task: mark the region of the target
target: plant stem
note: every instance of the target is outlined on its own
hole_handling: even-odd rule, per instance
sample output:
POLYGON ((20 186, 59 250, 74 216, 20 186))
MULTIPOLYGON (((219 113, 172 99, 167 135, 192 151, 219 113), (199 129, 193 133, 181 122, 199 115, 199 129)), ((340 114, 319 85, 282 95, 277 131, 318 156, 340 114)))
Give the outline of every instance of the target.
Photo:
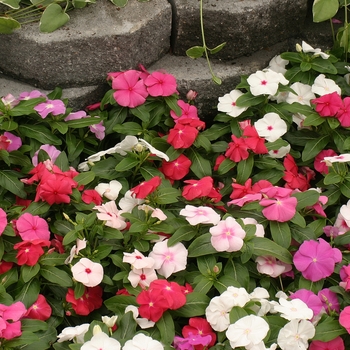
POLYGON ((336 40, 334 29, 334 25, 333 24, 332 19, 330 19, 331 33, 332 31, 333 44, 335 44, 336 40))
POLYGON ((347 4, 347 0, 344 0, 344 6, 345 10, 344 19, 345 30, 344 35, 346 35, 345 39, 345 61, 347 62, 349 42, 348 44, 348 25, 347 4))

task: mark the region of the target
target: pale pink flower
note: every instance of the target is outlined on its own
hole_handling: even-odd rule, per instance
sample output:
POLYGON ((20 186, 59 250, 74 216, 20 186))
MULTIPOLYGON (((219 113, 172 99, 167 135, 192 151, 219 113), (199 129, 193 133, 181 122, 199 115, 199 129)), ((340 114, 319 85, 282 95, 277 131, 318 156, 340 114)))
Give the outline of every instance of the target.
POLYGON ((287 132, 287 124, 277 113, 271 112, 266 114, 265 114, 263 118, 259 119, 254 125, 259 136, 265 138, 268 142, 273 142, 277 140, 287 132))
POLYGON ((265 231, 263 225, 259 224, 256 219, 252 218, 243 218, 242 220, 245 226, 246 225, 254 225, 256 226, 256 230, 255 235, 257 237, 264 237, 265 235, 265 231))
POLYGON ((285 146, 283 146, 276 150, 270 150, 269 153, 270 157, 273 158, 282 158, 286 156, 286 155, 290 153, 291 146, 289 145, 285 146))
POLYGON ((219 102, 217 106, 218 111, 223 112, 227 114, 232 117, 237 117, 241 114, 246 110, 247 110, 247 107, 239 107, 236 105, 236 101, 239 97, 243 95, 243 93, 239 90, 232 90, 230 93, 218 98, 219 102))
POLYGON ((57 99, 55 100, 48 100, 45 102, 41 103, 34 107, 34 110, 37 111, 41 118, 45 119, 49 113, 50 113, 55 116, 57 115, 64 114, 66 110, 66 108, 63 102, 63 101, 57 99))
POLYGON ((22 141, 20 137, 16 136, 13 134, 9 132, 4 132, 4 136, 7 137, 7 141, 9 144, 7 148, 7 151, 10 152, 16 150, 18 150, 22 145, 22 141))
POLYGON ((35 239, 50 240, 50 233, 48 224, 45 219, 38 216, 34 216, 29 213, 25 213, 20 216, 16 222, 16 228, 22 240, 26 241, 30 241, 35 239))
POLYGON ((149 257, 145 257, 142 253, 135 249, 133 253, 129 253, 125 252, 123 254, 123 262, 125 263, 129 263, 132 267, 134 269, 138 269, 151 268, 153 267, 155 262, 153 258, 149 257))
POLYGON ((98 192, 100 196, 103 196, 112 201, 116 200, 118 198, 121 188, 122 190, 122 185, 119 181, 115 180, 113 180, 108 183, 99 183, 94 189, 98 192))
POLYGON ((244 242, 243 241, 246 235, 246 233, 240 225, 235 219, 231 217, 227 217, 226 219, 221 221, 216 225, 210 228, 209 231, 212 235, 211 240, 212 245, 216 250, 221 252, 224 251, 230 252, 239 251, 242 247, 244 242))
POLYGON ((78 255, 79 251, 85 249, 86 247, 86 239, 84 238, 83 240, 77 239, 76 241, 76 245, 74 245, 71 249, 70 254, 65 261, 65 264, 70 264, 75 256, 78 255))
POLYGON ((40 150, 42 150, 46 152, 49 156, 53 164, 61 153, 55 146, 47 144, 44 145, 40 146, 39 150, 37 150, 32 158, 32 162, 34 166, 37 166, 38 164, 38 155, 40 150))
POLYGON ((122 73, 115 77, 112 81, 112 88, 116 90, 113 94, 113 96, 117 103, 121 106, 132 108, 136 107, 144 103, 148 94, 146 88, 142 79, 140 81, 140 72, 133 70, 129 70, 122 73))
POLYGON ((132 286, 136 288, 139 284, 142 288, 149 287, 151 282, 158 279, 157 275, 154 269, 152 268, 148 268, 136 269, 134 268, 129 272, 128 279, 132 286))
POLYGON ((122 212, 118 210, 116 205, 114 201, 110 201, 100 206, 95 206, 93 209, 100 211, 96 214, 99 220, 101 220, 106 221, 105 225, 119 230, 123 230, 126 226, 125 218, 121 216, 122 212))
POLYGON ((100 123, 94 124, 89 126, 90 131, 95 134, 95 137, 99 140, 101 141, 102 140, 105 138, 105 126, 103 125, 103 121, 98 122, 100 123))
POLYGON ((169 248, 167 244, 168 240, 164 240, 155 244, 149 256, 155 260, 155 264, 154 267, 158 273, 167 278, 171 275, 176 272, 181 271, 186 269, 188 252, 185 246, 180 242, 170 247, 169 248))
POLYGON ((7 225, 7 215, 5 211, 1 208, 0 209, 0 237, 1 235, 4 231, 7 225))
POLYGON ((151 217, 156 218, 161 221, 163 221, 167 219, 167 216, 161 209, 157 208, 152 208, 151 206, 144 204, 138 206, 138 209, 141 210, 145 211, 146 213, 151 212, 151 217))
POLYGON ((74 112, 70 113, 67 117, 65 117, 64 121, 77 120, 82 119, 88 117, 86 112, 84 111, 76 111, 78 112, 74 112))
POLYGON ((235 199, 234 199, 228 202, 227 205, 236 205, 242 207, 244 204, 258 200, 260 200, 262 197, 263 196, 259 193, 250 193, 252 194, 243 195, 245 196, 235 199))
POLYGON ((42 93, 38 90, 33 90, 30 92, 24 92, 20 93, 19 98, 19 100, 29 100, 34 98, 43 97, 48 97, 42 93))
POLYGON ((1 100, 4 104, 7 109, 11 109, 17 105, 19 104, 19 100, 15 98, 12 94, 9 94, 1 98, 1 100))
POLYGON ((337 163, 350 162, 350 155, 349 153, 347 154, 342 154, 335 156, 329 157, 325 157, 323 158, 323 162, 325 162, 327 166, 331 166, 333 162, 334 163, 337 163))
POLYGON ((248 77, 247 81, 250 86, 250 90, 252 95, 256 96, 261 95, 274 95, 277 93, 279 84, 286 85, 288 84, 288 80, 280 73, 275 72, 270 69, 262 71, 258 71, 252 74, 248 77))
POLYGON ((94 287, 100 284, 103 278, 104 273, 102 265, 100 263, 96 263, 86 258, 81 258, 71 269, 73 277, 76 281, 80 282, 87 287, 94 287))
POLYGON ((257 268, 257 269, 261 274, 265 274, 275 278, 279 276, 286 271, 286 266, 280 263, 275 257, 269 256, 261 256, 256 258, 257 268))
POLYGON ((185 208, 180 211, 180 215, 185 216, 187 221, 193 226, 197 225, 198 224, 218 224, 220 220, 220 215, 215 212, 212 208, 203 206, 197 207, 190 205, 186 205, 185 208))

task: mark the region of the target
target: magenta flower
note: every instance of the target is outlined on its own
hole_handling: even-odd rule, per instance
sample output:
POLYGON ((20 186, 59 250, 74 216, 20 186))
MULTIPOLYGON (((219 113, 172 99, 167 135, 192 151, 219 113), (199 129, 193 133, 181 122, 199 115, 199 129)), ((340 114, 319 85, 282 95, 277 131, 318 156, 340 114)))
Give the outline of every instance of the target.
POLYGON ((335 310, 338 314, 340 310, 340 306, 338 298, 336 293, 327 288, 325 288, 318 292, 318 296, 320 299, 322 303, 324 308, 329 315, 332 310, 335 310))
POLYGON ((41 103, 34 107, 34 110, 37 111, 40 116, 44 119, 48 116, 49 112, 50 113, 55 116, 60 114, 64 114, 66 110, 66 108, 62 100, 48 100, 45 102, 41 103))
POLYGON ((167 74, 157 71, 147 76, 144 82, 147 88, 148 93, 153 97, 162 96, 169 96, 177 92, 176 87, 177 87, 176 80, 174 76, 170 74, 167 74))
POLYGON ((32 162, 34 166, 37 166, 38 164, 38 155, 40 150, 44 150, 49 156, 52 162, 53 163, 54 163, 59 155, 60 155, 61 151, 58 150, 55 146, 47 144, 45 144, 40 147, 38 151, 35 152, 33 157, 32 158, 32 162))
POLYGON ((20 319, 23 317, 27 310, 22 302, 18 301, 9 306, 4 305, 0 303, 0 338, 3 338, 9 340, 19 336, 22 334, 21 325, 20 319))
POLYGON ((178 100, 177 103, 179 107, 180 107, 182 112, 181 116, 177 116, 175 112, 172 110, 171 109, 170 113, 171 116, 174 120, 176 124, 180 119, 190 118, 188 119, 199 119, 197 107, 196 107, 185 102, 181 100, 178 100))
POLYGON ((347 331, 350 335, 350 306, 346 306, 340 313, 339 317, 339 321, 340 325, 342 325, 347 331))
POLYGON ((6 137, 7 137, 9 144, 7 148, 7 151, 10 152, 16 150, 18 150, 22 145, 22 141, 20 137, 16 136, 13 134, 9 132, 5 132, 4 135, 6 137))
POLYGON ((38 216, 34 216, 29 213, 25 213, 19 217, 19 218, 16 222, 16 228, 19 234, 23 241, 31 241, 35 239, 50 240, 50 233, 48 224, 45 219, 38 216))
POLYGON ((129 70, 115 77, 112 81, 112 88, 116 90, 113 94, 113 96, 117 103, 121 106, 132 108, 136 107, 144 103, 148 94, 145 86, 143 80, 140 80, 140 72, 133 70, 129 70))
POLYGON ((297 200, 295 197, 280 197, 282 198, 270 199, 262 199, 259 203, 260 205, 266 207, 262 211, 263 215, 269 220, 273 221, 284 222, 291 220, 294 216, 296 212, 297 200))
POLYGON ((176 350, 188 350, 195 349, 196 344, 197 345, 201 345, 202 347, 200 348, 207 348, 207 347, 211 341, 212 337, 211 335, 207 335, 195 334, 189 333, 188 337, 184 338, 177 336, 174 337, 174 341, 173 345, 176 350))
POLYGON ((330 244, 323 239, 319 238, 318 241, 305 241, 300 245, 299 250, 294 254, 293 262, 296 268, 302 273, 303 277, 314 282, 315 282, 330 276, 334 272, 335 264, 340 262, 342 259, 342 254, 339 249, 330 247, 330 244))
POLYGON ((7 215, 5 211, 1 208, 0 209, 0 237, 1 235, 4 231, 7 225, 7 215))

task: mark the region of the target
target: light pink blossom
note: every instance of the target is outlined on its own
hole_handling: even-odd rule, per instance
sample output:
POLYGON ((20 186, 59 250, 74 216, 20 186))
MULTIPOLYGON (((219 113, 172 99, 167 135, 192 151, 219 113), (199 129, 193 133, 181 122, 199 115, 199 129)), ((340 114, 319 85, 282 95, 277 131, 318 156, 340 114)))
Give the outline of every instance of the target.
POLYGON ((270 256, 260 256, 255 260, 257 264, 257 269, 261 274, 265 274, 275 278, 279 276, 287 270, 289 271, 293 268, 290 264, 288 267, 284 264, 283 264, 274 257, 270 256))
POLYGON ((153 258, 149 257, 145 257, 142 253, 135 249, 133 253, 129 253, 125 252, 123 254, 123 262, 125 263, 129 263, 132 267, 134 269, 138 269, 151 268, 153 267, 155 262, 153 258))
POLYGON ((142 288, 149 287, 151 282, 157 279, 158 279, 157 275, 154 269, 152 268, 144 268, 140 269, 133 269, 129 272, 128 279, 132 286, 136 288, 139 284, 142 288))
POLYGON ((48 100, 45 102, 41 103, 34 107, 34 110, 37 111, 41 118, 45 119, 48 115, 50 113, 55 116, 60 114, 64 114, 66 110, 66 108, 63 102, 63 101, 56 99, 58 100, 48 100))
POLYGON ((42 150, 46 152, 49 156, 53 164, 61 153, 55 146, 47 144, 44 145, 40 146, 39 150, 37 150, 32 158, 32 162, 34 166, 37 166, 38 164, 38 155, 40 150, 42 150))
POLYGON ((122 211, 118 210, 116 205, 114 201, 110 201, 100 206, 95 206, 93 209, 100 211, 96 214, 98 218, 100 220, 106 221, 105 225, 119 230, 123 230, 126 226, 125 218, 121 216, 122 211))
POLYGON ((87 287, 94 287, 100 284, 103 278, 104 273, 102 265, 100 263, 96 263, 86 258, 81 258, 71 269, 73 277, 76 281, 80 282, 87 287))
POLYGON ((213 224, 215 225, 219 223, 220 219, 220 215, 215 212, 212 208, 203 206, 197 207, 190 205, 186 205, 185 208, 180 211, 180 215, 185 216, 187 221, 193 226, 197 225, 198 224, 213 224))

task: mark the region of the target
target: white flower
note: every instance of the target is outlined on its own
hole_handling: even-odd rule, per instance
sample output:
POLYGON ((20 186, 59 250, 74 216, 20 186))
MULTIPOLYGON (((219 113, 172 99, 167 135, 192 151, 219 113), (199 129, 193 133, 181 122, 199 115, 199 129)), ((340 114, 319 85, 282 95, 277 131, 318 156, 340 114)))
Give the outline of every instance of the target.
POLYGON ((139 284, 142 288, 147 287, 149 287, 150 283, 155 280, 158 279, 157 275, 154 269, 152 268, 148 268, 136 269, 134 268, 129 272, 128 279, 133 287, 136 288, 139 284))
POLYGON ((277 92, 279 84, 286 85, 288 84, 288 80, 280 73, 277 73, 268 69, 263 71, 258 71, 254 73, 248 77, 247 81, 250 86, 250 90, 252 95, 256 96, 261 95, 275 95, 277 92))
POLYGON ((259 136, 265 138, 268 142, 273 142, 279 139, 283 135, 287 132, 287 125, 285 121, 281 119, 277 113, 272 112, 264 115, 264 117, 258 120, 254 125, 256 129, 259 136))
POLYGON ((83 344, 84 342, 84 336, 87 332, 89 328, 89 324, 88 323, 84 323, 84 324, 76 326, 77 327, 67 327, 63 329, 61 333, 57 336, 60 339, 56 340, 60 343, 61 342, 69 341, 73 340, 75 344, 76 343, 83 344))
POLYGON ((74 257, 74 256, 78 255, 79 251, 85 248, 86 248, 86 239, 84 238, 83 240, 77 239, 76 241, 76 245, 74 245, 71 249, 70 254, 65 261, 65 264, 70 264, 72 261, 74 257))
POLYGON ((338 216, 342 216, 341 217, 348 227, 350 226, 350 199, 345 206, 345 204, 341 206, 340 210, 340 214, 339 212, 338 216))
POLYGON ((326 166, 331 166, 332 163, 337 163, 350 162, 350 154, 339 154, 341 155, 330 157, 324 157, 323 162, 324 162, 328 165, 326 166))
POLYGON ((217 225, 220 221, 221 218, 219 214, 216 213, 213 209, 209 207, 203 206, 196 207, 191 205, 186 205, 185 208, 180 211, 180 215, 186 217, 186 219, 190 224, 190 225, 194 226, 198 224, 210 224, 217 225))
POLYGON ((119 181, 115 180, 113 180, 108 183, 99 183, 95 188, 95 189, 100 195, 105 197, 110 200, 115 200, 118 198, 120 190, 122 189, 122 185, 119 181))
POLYGON ((276 150, 271 150, 268 152, 270 156, 270 157, 275 158, 282 158, 286 156, 286 155, 290 153, 291 146, 288 144, 287 146, 283 146, 276 150))
POLYGON ((286 102, 286 100, 288 96, 289 92, 287 91, 284 91, 280 92, 276 95, 271 95, 267 98, 272 101, 276 101, 279 105, 279 103, 286 102))
POLYGON ((248 225, 248 224, 257 226, 256 227, 255 236, 258 237, 264 237, 265 235, 265 231, 263 225, 259 224, 256 219, 252 218, 243 218, 242 220, 244 224, 244 225, 248 225))
POLYGON ((223 299, 227 299, 227 303, 231 304, 231 308, 235 306, 244 307, 246 304, 250 299, 250 297, 248 293, 245 288, 239 288, 231 286, 229 286, 226 291, 222 293, 220 297, 223 299))
POLYGON ((285 74, 287 70, 285 67, 285 66, 289 64, 289 61, 284 59, 282 59, 280 55, 276 55, 270 60, 268 68, 277 73, 285 74))
POLYGON ((164 348, 162 344, 158 341, 150 337, 145 335, 145 334, 140 333, 135 335, 132 339, 127 341, 124 346, 122 350, 164 350, 164 348))
POLYGON ((153 146, 143 139, 140 138, 139 141, 140 144, 145 147, 149 150, 151 154, 153 154, 162 159, 167 160, 165 161, 169 162, 169 157, 164 153, 160 151, 153 147, 153 146))
POLYGON ((247 350, 273 350, 277 349, 277 344, 274 343, 268 348, 267 349, 264 343, 265 342, 260 342, 260 343, 255 345, 255 344, 251 346, 247 346, 246 349, 247 350))
POLYGON ((118 318, 118 317, 119 316, 115 315, 111 317, 107 316, 102 316, 101 318, 103 323, 109 328, 115 327, 114 326, 118 318))
POLYGON ((88 341, 82 345, 81 350, 120 350, 121 348, 119 341, 113 338, 109 337, 106 333, 102 332, 99 332, 93 336, 90 341, 88 341))
POLYGON ((232 90, 230 93, 218 98, 219 102, 217 106, 218 111, 223 112, 227 114, 232 117, 237 117, 241 114, 246 110, 247 110, 247 107, 239 107, 236 105, 236 101, 239 97, 243 95, 243 93, 239 90, 232 90))
POLYGON ((329 55, 324 53, 318 48, 314 49, 313 47, 306 43, 307 42, 302 41, 302 51, 305 53, 314 53, 314 56, 320 56, 324 59, 327 59, 331 56, 329 55))
POLYGON ((101 160, 101 156, 102 157, 108 153, 105 151, 101 151, 88 157, 87 160, 90 162, 96 162, 101 160))
POLYGON ((326 79, 324 74, 320 74, 315 80, 312 86, 312 92, 321 96, 335 92, 336 92, 340 95, 341 95, 341 91, 340 87, 332 80, 327 78, 326 79))
POLYGON ((139 312, 137 307, 133 305, 130 305, 125 308, 125 313, 128 312, 132 312, 134 320, 135 320, 140 327, 140 328, 145 329, 153 327, 155 324, 156 323, 145 318, 139 318, 139 312))
POLYGON ((308 345, 308 340, 314 337, 315 333, 315 328, 311 322, 306 320, 298 320, 294 319, 288 323, 280 330, 278 335, 277 342, 279 346, 282 350, 304 350, 308 349, 309 343, 308 345))
POLYGON ((306 116, 302 114, 298 113, 296 113, 292 115, 292 119, 295 124, 297 124, 298 128, 299 129, 303 128, 303 123, 306 118, 306 116))
POLYGON ((237 347, 249 347, 260 344, 267 334, 269 330, 269 326, 267 322, 261 317, 254 315, 249 315, 239 319, 239 320, 229 326, 226 332, 226 335, 230 342, 230 344, 233 349, 237 347))
POLYGON ((260 287, 256 287, 250 295, 251 300, 258 300, 265 299, 269 299, 270 296, 268 291, 264 288, 260 287))
POLYGON ((90 169, 87 161, 83 162, 78 165, 78 171, 81 172, 89 171, 89 169, 90 169))
POLYGON ((294 91, 296 93, 289 92, 287 97, 286 100, 287 103, 291 104, 295 102, 299 103, 303 105, 306 105, 311 106, 310 102, 311 100, 316 98, 316 97, 312 91, 310 85, 305 84, 298 82, 294 83, 290 86, 294 91))
POLYGON ((158 208, 154 208, 146 204, 143 204, 138 206, 138 209, 141 210, 145 211, 146 213, 151 212, 151 217, 159 219, 161 221, 163 221, 167 219, 167 215, 160 209, 158 208))
POLYGON ((276 303, 274 306, 274 311, 280 312, 282 317, 288 320, 299 319, 312 319, 313 315, 313 312, 302 300, 298 299, 289 300, 282 298, 279 299, 279 304, 276 303))
POLYGON ((138 142, 138 140, 135 136, 127 135, 124 139, 124 140, 114 146, 106 151, 106 154, 112 154, 117 153, 123 156, 124 156, 128 153, 126 152, 131 152, 138 142))
POLYGON ((100 284, 103 278, 104 273, 102 265, 98 263, 93 262, 87 258, 82 258, 71 268, 72 274, 74 279, 79 282, 88 287, 94 287, 100 284))
POLYGON ((134 269, 152 268, 153 267, 155 262, 153 258, 149 257, 145 257, 142 253, 135 249, 133 253, 129 253, 125 252, 122 254, 124 255, 123 260, 124 263, 128 263, 133 266, 131 267, 134 269))
POLYGON ((217 296, 212 299, 211 300, 205 312, 206 318, 207 320, 215 331, 221 332, 227 329, 230 324, 229 313, 232 309, 232 305, 231 301, 227 298, 221 298, 221 296, 217 296))
POLYGON ((125 194, 123 198, 120 200, 118 204, 124 213, 125 212, 131 213, 134 207, 138 205, 142 204, 146 201, 143 199, 137 199, 129 189, 125 194))

